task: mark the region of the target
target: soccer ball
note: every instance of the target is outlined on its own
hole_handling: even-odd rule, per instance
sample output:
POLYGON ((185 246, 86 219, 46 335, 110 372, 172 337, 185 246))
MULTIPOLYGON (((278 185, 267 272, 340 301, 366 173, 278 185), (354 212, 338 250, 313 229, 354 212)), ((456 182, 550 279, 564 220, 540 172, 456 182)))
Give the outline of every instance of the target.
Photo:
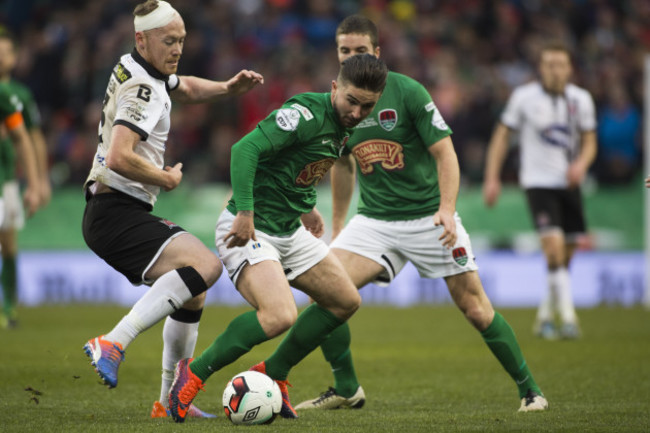
POLYGON ((235 424, 239 425, 268 424, 272 422, 280 411, 282 406, 282 397, 279 387, 276 382, 265 374, 255 371, 245 371, 234 376, 228 383, 225 388, 222 401, 226 416, 235 424))

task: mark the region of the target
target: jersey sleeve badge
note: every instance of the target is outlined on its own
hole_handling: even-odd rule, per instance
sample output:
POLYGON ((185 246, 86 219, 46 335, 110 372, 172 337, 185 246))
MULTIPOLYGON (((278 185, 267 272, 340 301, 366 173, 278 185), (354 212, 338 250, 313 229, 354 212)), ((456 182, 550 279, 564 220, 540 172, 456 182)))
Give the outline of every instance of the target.
POLYGON ((433 111, 433 114, 431 122, 433 126, 440 130, 445 130, 449 129, 449 128, 442 116, 440 112, 435 105, 433 101, 430 101, 425 107, 425 111, 429 112, 433 111))
POLYGON ((307 121, 312 120, 314 117, 310 110, 302 105, 298 104, 299 103, 295 103, 291 105, 291 107, 297 110, 302 114, 303 118, 307 121))
POLYGON ((131 72, 122 65, 122 63, 118 63, 114 68, 113 70, 113 74, 117 80, 121 83, 123 83, 132 77, 132 76, 131 72))
POLYGON ((284 108, 277 111, 276 116, 276 123, 281 130, 288 131, 294 131, 297 129, 300 119, 300 113, 298 110, 291 108, 284 108))

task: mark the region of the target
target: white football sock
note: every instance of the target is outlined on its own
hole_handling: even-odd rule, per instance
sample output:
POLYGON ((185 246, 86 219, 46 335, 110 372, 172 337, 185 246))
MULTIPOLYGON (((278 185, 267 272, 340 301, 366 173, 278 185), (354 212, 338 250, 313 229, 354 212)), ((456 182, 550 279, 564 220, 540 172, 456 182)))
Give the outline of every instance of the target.
POLYGON ((551 282, 549 277, 545 293, 542 296, 537 312, 537 322, 539 323, 549 321, 553 321, 554 317, 553 309, 555 294, 555 287, 551 282))
POLYGON ((168 407, 168 394, 174 378, 175 365, 182 359, 192 357, 195 347, 198 335, 199 322, 191 323, 182 322, 175 320, 171 317, 167 317, 163 329, 163 338, 162 377, 160 399, 164 406, 168 407))
POLYGON ((538 308, 537 315, 537 322, 539 323, 547 321, 554 321, 554 308, 556 303, 558 282, 557 275, 557 269, 547 271, 547 285, 545 294, 543 295, 538 308))
POLYGON ((557 295, 556 304, 562 323, 577 323, 577 318, 572 297, 572 293, 569 270, 565 267, 556 269, 556 291, 557 295))
POLYGON ((120 343, 124 349, 141 333, 175 311, 181 308, 183 304, 193 297, 190 291, 176 270, 172 270, 161 276, 142 297, 136 303, 127 315, 123 317, 116 327, 105 336, 107 340, 120 343))

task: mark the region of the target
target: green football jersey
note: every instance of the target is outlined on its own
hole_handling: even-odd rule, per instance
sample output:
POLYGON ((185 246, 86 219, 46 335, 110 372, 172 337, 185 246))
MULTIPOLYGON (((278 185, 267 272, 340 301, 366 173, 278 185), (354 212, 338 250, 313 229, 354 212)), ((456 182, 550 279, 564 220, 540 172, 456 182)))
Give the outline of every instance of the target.
POLYGON ((360 193, 357 213, 373 218, 384 220, 410 220, 433 214, 438 210, 440 199, 436 162, 427 148, 452 133, 425 88, 415 80, 397 73, 389 72, 386 86, 373 112, 353 130, 353 134, 347 144, 346 153, 352 152, 357 162, 357 175, 360 193))
POLYGON ((4 122, 5 119, 18 110, 16 106, 12 102, 12 94, 8 86, 4 83, 0 83, 0 122, 4 122))
MULTIPOLYGON (((0 86, 4 88, 9 96, 12 106, 22 113, 25 125, 28 130, 33 127, 40 127, 41 122, 40 114, 31 92, 28 88, 15 80, 10 80, 12 81, 0 83, 0 86)), ((5 181, 15 179, 16 157, 15 148, 9 137, 0 138, 0 181, 5 181)))
POLYGON ((256 128, 233 146, 231 162, 231 177, 233 194, 227 209, 234 214, 243 210, 254 210, 254 220, 256 228, 266 233, 277 236, 289 235, 301 226, 300 216, 312 210, 316 204, 316 192, 315 187, 343 151, 352 131, 342 126, 332 106, 329 93, 304 93, 293 97, 259 123, 256 128))

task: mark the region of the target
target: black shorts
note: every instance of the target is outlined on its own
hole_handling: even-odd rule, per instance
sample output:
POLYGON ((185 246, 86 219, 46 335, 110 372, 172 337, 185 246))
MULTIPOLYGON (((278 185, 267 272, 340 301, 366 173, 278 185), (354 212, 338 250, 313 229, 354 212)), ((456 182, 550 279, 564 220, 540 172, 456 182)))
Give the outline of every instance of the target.
POLYGON ((135 285, 151 283, 145 280, 144 275, 158 257, 169 240, 186 230, 167 220, 151 214, 152 206, 146 203, 121 192, 113 192, 87 196, 87 202, 83 217, 82 228, 84 238, 90 249, 111 266, 127 277, 130 282, 135 285))
POLYGON ((573 238, 586 232, 586 226, 580 189, 576 188, 572 189, 560 189, 530 188, 525 191, 535 227, 541 233, 550 229, 559 228, 562 230, 567 238, 573 238))

